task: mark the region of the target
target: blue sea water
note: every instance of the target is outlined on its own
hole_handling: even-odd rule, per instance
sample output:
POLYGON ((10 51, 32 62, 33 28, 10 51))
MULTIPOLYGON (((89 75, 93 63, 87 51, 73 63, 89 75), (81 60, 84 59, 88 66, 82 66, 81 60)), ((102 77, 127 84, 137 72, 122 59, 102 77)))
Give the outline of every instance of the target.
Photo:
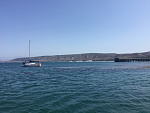
POLYGON ((21 63, 0 63, 0 113, 150 113, 150 62, 130 62, 126 63, 124 62, 120 63, 112 62, 53 62, 46 62, 42 63, 42 67, 20 67, 21 63))

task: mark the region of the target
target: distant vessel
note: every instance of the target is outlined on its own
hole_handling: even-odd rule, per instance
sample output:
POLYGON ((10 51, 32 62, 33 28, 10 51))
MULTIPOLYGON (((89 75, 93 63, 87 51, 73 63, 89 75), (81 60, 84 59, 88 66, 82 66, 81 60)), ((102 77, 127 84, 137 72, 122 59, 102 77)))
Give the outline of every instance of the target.
POLYGON ((21 67, 40 67, 41 65, 41 63, 35 63, 40 61, 32 61, 30 55, 30 43, 31 41, 29 39, 29 61, 27 61, 23 62, 23 66, 21 67))

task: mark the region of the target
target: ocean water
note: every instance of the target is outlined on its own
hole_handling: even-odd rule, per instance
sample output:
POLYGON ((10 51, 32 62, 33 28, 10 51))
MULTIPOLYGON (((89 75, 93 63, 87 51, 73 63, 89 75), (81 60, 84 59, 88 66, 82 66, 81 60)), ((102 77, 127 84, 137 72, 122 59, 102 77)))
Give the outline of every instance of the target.
POLYGON ((42 67, 20 67, 21 63, 0 63, 0 113, 150 113, 150 62, 124 62, 120 63, 110 62, 52 62, 46 62, 42 63, 42 67))

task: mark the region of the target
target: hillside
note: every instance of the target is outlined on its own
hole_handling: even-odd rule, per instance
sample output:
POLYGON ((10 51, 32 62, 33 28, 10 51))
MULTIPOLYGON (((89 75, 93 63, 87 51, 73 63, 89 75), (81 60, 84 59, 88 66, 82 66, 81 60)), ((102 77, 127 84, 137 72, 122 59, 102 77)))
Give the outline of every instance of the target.
MULTIPOLYGON (((113 61, 115 57, 120 58, 150 58, 150 52, 145 52, 141 53, 137 53, 125 54, 107 53, 93 53, 79 54, 63 55, 47 56, 42 56, 34 57, 30 58, 33 60, 44 61, 56 62, 63 61, 113 61)), ((27 58, 18 58, 10 60, 14 62, 19 62, 26 61, 29 59, 27 58)))

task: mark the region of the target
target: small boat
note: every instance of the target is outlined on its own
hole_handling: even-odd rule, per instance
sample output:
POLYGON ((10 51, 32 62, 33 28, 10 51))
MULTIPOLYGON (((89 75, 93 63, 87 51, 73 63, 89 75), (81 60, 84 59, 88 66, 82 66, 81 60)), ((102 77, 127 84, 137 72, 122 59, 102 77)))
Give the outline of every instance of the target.
POLYGON ((23 67, 40 67, 41 65, 41 63, 34 63, 38 61, 32 61, 30 60, 29 62, 25 62, 27 61, 23 62, 23 67))
POLYGON ((40 67, 41 65, 41 63, 35 63, 40 61, 32 61, 30 55, 30 43, 31 41, 29 39, 29 61, 27 61, 23 62, 23 66, 21 67, 40 67))

